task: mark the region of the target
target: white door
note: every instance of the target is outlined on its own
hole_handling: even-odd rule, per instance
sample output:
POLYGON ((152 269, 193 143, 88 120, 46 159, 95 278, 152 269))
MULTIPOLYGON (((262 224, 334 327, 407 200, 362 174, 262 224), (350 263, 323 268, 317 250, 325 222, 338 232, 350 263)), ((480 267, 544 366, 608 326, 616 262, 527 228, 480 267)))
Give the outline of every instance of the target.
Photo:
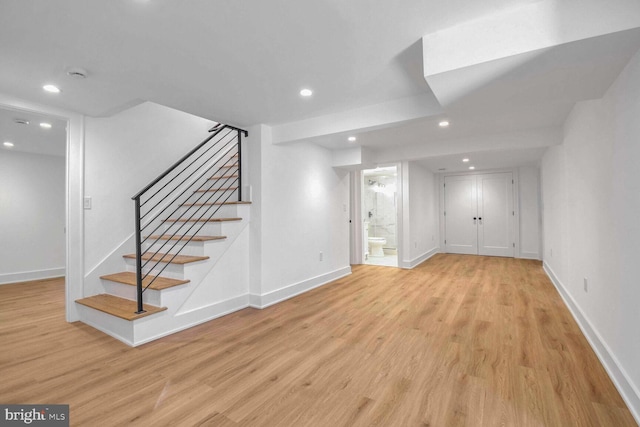
POLYGON ((479 174, 477 180, 478 202, 478 254, 482 255, 514 257, 513 218, 513 182, 511 173, 479 174))
POLYGON ((444 193, 445 213, 445 250, 450 253, 467 254, 478 254, 477 218, 477 200, 477 180, 476 176, 468 175, 466 176, 449 176, 445 177, 445 189, 444 193))
POLYGON ((444 211, 445 229, 445 251, 451 253, 514 257, 514 249, 513 182, 511 173, 497 173, 491 174, 456 176, 445 176, 444 199, 445 207, 444 211))

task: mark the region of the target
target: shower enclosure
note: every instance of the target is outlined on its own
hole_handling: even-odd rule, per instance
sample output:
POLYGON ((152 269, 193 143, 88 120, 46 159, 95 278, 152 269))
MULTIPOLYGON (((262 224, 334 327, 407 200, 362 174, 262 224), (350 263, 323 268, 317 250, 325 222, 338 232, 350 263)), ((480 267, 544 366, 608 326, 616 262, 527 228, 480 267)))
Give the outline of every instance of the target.
POLYGON ((363 170, 362 193, 363 245, 363 260, 365 264, 398 266, 397 255, 397 208, 398 202, 397 179, 397 169, 394 165, 390 167, 363 170))

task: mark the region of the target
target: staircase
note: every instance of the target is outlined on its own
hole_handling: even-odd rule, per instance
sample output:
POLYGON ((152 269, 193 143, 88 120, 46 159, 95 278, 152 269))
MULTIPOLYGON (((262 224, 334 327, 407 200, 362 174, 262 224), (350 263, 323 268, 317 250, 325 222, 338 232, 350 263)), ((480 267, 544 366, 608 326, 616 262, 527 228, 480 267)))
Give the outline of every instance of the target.
POLYGON ((77 300, 78 310, 82 321, 132 346, 141 344, 195 325, 246 306, 245 302, 226 299, 216 296, 216 287, 223 281, 233 281, 238 257, 248 258, 248 225, 250 218, 250 202, 241 200, 241 175, 242 170, 241 137, 246 131, 230 126, 219 124, 210 130, 211 135, 133 197, 136 212, 135 253, 122 254, 123 271, 111 273, 100 277, 105 292, 77 300))

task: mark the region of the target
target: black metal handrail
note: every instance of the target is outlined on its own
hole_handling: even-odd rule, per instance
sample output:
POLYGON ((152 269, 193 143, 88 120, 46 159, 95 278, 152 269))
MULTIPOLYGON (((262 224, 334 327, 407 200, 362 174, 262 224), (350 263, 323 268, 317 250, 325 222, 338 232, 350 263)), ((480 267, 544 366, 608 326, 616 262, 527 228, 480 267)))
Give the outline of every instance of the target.
POLYGON ((206 224, 237 191, 237 200, 241 202, 242 178, 242 135, 249 136, 247 131, 230 125, 218 124, 209 130, 212 134, 191 150, 164 172, 131 198, 135 204, 135 236, 136 254, 135 259, 137 298, 137 313, 143 313, 143 293, 159 276, 206 224), (154 275, 143 288, 143 282, 153 271, 154 275), (143 250, 143 245, 147 245, 147 251, 143 250), (174 217, 182 208, 183 212, 174 217), (153 235, 160 230, 159 236, 153 235))

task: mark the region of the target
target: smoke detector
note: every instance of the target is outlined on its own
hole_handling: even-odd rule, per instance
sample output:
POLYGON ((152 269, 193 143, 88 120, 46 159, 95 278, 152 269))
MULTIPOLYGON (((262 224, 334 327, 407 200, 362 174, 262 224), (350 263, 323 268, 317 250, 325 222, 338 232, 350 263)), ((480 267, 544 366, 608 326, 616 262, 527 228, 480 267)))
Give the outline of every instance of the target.
POLYGON ((29 120, 21 118, 16 118, 12 121, 14 121, 14 123, 24 125, 29 125, 29 120))
POLYGON ((68 68, 66 72, 68 76, 79 79, 85 79, 87 76, 88 72, 84 69, 76 67, 68 68))

